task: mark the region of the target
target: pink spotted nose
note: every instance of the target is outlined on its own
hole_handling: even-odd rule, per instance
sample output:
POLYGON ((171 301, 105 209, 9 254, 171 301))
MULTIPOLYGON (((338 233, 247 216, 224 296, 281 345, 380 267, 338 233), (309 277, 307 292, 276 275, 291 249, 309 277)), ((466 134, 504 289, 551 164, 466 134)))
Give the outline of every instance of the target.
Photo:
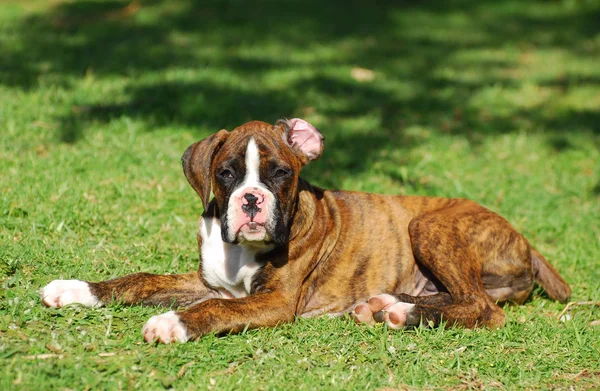
POLYGON ((268 238, 268 232, 269 218, 274 200, 272 194, 266 190, 252 186, 246 186, 236 191, 230 200, 230 206, 228 210, 228 217, 229 231, 235 233, 237 240, 248 241, 262 241, 268 238))
POLYGON ((256 188, 248 188, 241 191, 240 195, 236 201, 244 214, 251 220, 249 221, 254 221, 255 217, 263 211, 261 206, 265 200, 265 196, 263 192, 256 188))

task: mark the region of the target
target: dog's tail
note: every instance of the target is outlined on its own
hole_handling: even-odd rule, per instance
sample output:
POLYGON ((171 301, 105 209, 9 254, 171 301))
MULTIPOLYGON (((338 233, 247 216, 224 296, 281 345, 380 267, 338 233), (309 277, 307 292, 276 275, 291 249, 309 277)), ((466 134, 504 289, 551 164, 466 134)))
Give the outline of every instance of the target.
POLYGON ((536 249, 532 248, 531 251, 531 258, 533 271, 535 280, 540 284, 552 299, 562 302, 567 302, 571 295, 571 290, 566 281, 562 278, 558 272, 536 249))

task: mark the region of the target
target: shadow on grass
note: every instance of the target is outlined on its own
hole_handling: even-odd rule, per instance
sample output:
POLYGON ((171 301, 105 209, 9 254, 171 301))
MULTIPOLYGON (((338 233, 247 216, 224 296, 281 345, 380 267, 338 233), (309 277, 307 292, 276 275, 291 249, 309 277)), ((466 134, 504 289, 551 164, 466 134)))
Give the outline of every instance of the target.
MULTIPOLYGON (((544 110, 543 105, 524 108, 508 103, 504 112, 493 105, 467 105, 492 87, 504 91, 518 90, 523 81, 518 71, 532 51, 553 51, 582 59, 597 58, 599 48, 590 40, 600 32, 599 6, 584 1, 568 9, 561 1, 526 2, 514 1, 361 1, 271 0, 234 1, 81 1, 60 3, 44 12, 29 14, 18 27, 19 45, 0 44, 0 83, 25 89, 37 89, 40 77, 71 89, 76 80, 90 76, 122 79, 125 85, 122 100, 109 95, 81 98, 60 120, 60 140, 75 143, 92 122, 109 122, 124 115, 144 121, 148 129, 171 125, 209 129, 232 128, 254 118, 272 121, 282 116, 317 114, 323 123, 334 123, 339 119, 374 117, 376 124, 370 135, 349 135, 335 140, 348 156, 360 155, 364 162, 376 148, 411 148, 410 139, 402 135, 404 129, 413 126, 432 128, 452 135, 463 135, 476 144, 487 135, 526 129, 542 129, 556 134, 565 131, 584 131, 600 134, 600 112, 596 109, 544 110), (350 76, 356 66, 376 72, 373 81, 350 76)), ((582 85, 599 86, 600 75, 586 70, 536 75, 535 84, 565 94, 582 85)), ((563 137, 553 137, 549 142, 558 152, 569 148, 563 137)), ((348 162, 347 169, 357 171, 366 169, 360 162, 348 162)), ((345 136, 342 127, 331 126, 339 136, 345 136)))
POLYGON ((592 194, 598 197, 600 197, 600 180, 599 178, 596 184, 593 188, 592 190, 592 194))

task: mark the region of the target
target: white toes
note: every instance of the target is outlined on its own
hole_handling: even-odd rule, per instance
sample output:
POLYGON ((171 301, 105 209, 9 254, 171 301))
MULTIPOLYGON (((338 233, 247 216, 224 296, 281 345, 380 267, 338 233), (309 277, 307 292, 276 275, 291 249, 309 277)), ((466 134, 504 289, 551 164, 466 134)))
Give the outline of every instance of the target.
POLYGON ((415 306, 415 304, 408 303, 402 302, 398 302, 388 307, 385 311, 385 320, 389 328, 396 329, 404 327, 406 324, 407 317, 410 312, 415 306))
POLYGON ((43 288, 41 289, 40 294, 42 301, 46 306, 56 308, 62 307, 69 304, 76 303, 89 307, 94 307, 101 306, 102 302, 97 297, 91 293, 88 283, 80 280, 54 280, 43 288))
POLYGON ((394 296, 387 294, 380 294, 370 298, 368 301, 369 306, 372 312, 377 312, 382 310, 398 302, 398 299, 394 296))
POLYGON ((415 304, 400 302, 395 296, 387 294, 381 294, 372 297, 365 303, 358 304, 353 311, 353 316, 356 322, 369 324, 378 323, 386 323, 389 328, 394 329, 402 328, 406 326, 408 316, 415 306, 415 304))
POLYGON ((362 303, 357 305, 354 309, 352 313, 354 320, 358 323, 362 323, 373 324, 374 322, 373 318, 373 314, 369 308, 368 304, 362 303))
POLYGON ((185 327, 179 319, 179 316, 174 311, 170 311, 163 314, 151 317, 143 328, 142 331, 145 341, 150 342, 157 340, 162 343, 167 344, 173 342, 186 342, 189 338, 185 327))

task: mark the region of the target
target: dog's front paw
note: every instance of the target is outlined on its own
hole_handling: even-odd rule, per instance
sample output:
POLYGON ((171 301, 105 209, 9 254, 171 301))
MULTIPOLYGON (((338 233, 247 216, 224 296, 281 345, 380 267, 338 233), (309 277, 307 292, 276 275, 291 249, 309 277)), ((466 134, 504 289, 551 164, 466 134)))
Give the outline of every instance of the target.
POLYGON ((41 289, 40 294, 42 301, 46 306, 56 308, 62 307, 69 304, 76 303, 90 307, 102 306, 102 302, 97 297, 91 293, 88 283, 80 280, 54 280, 43 288, 41 289))
POLYGON ((166 344, 173 342, 186 342, 189 338, 185 327, 180 320, 178 315, 173 311, 170 311, 163 314, 154 316, 150 318, 142 330, 143 335, 146 342, 150 342, 157 341, 166 344))

